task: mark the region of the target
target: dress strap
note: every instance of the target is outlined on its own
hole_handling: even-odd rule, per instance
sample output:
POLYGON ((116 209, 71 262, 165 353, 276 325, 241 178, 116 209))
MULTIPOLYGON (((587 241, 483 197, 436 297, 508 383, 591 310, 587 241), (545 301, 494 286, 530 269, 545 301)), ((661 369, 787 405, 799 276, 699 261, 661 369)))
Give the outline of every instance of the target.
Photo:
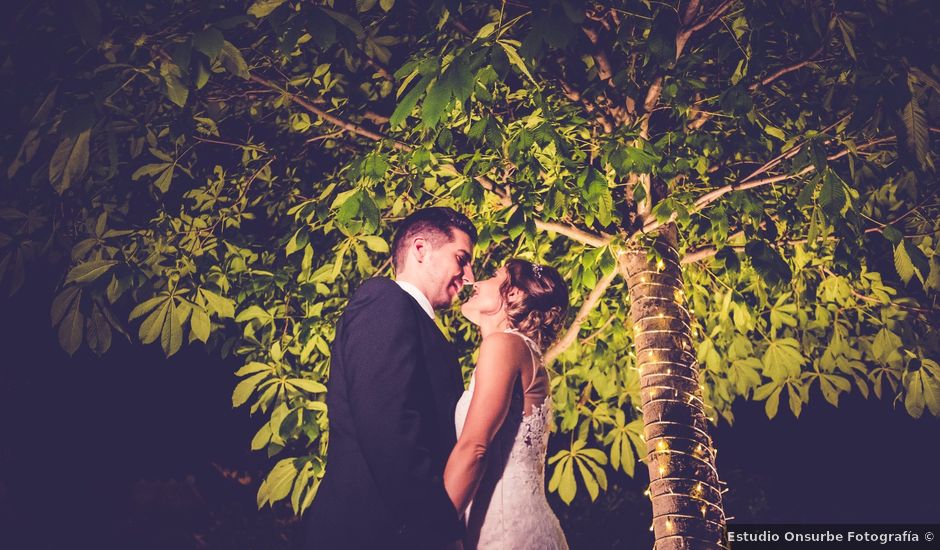
POLYGON ((513 328, 504 329, 504 332, 516 335, 523 339, 523 340, 530 352, 532 359, 532 377, 528 386, 523 391, 524 394, 528 393, 532 388, 534 386, 537 379, 537 370, 542 362, 542 355, 536 343, 532 339, 513 328))

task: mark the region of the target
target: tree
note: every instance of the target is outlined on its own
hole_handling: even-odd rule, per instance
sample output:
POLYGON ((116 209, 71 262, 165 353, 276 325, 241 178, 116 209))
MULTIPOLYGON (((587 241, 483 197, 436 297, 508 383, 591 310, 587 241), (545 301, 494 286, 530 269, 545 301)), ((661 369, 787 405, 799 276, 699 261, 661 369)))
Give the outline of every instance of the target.
MULTIPOLYGON (((511 255, 558 265, 571 284, 576 314, 549 356, 559 431, 570 443, 551 458, 549 487, 569 503, 581 486, 596 498, 611 470, 633 474, 638 458, 648 464, 657 548, 715 546, 724 526, 721 492, 706 424, 733 419, 731 405, 737 398, 761 400, 772 418, 784 396, 793 415, 818 393, 833 406, 848 391, 902 402, 911 416, 940 415, 940 343, 935 335, 940 269, 934 140, 940 90, 935 16, 928 1, 882 0, 868 3, 693 1, 659 3, 463 2, 357 1, 354 5, 276 0, 224 4, 140 4, 86 0, 68 9, 39 2, 20 8, 4 46, 4 104, 16 126, 5 131, 0 277, 10 293, 40 264, 64 275, 50 315, 64 350, 107 352, 114 332, 174 354, 186 341, 244 358, 232 402, 268 419, 250 443, 278 460, 257 493, 259 506, 288 498, 297 513, 313 503, 328 439, 323 399, 333 327, 350 291, 365 277, 389 273, 388 242, 395 222, 417 206, 447 203, 472 214, 481 231, 479 271, 485 273, 511 255)), ((471 366, 475 334, 453 311, 441 320, 471 366)))

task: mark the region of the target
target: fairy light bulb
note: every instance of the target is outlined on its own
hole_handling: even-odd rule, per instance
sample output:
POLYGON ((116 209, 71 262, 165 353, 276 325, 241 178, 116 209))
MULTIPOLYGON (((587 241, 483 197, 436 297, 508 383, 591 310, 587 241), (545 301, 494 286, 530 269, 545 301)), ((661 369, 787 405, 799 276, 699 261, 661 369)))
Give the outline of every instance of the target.
POLYGON ((656 268, 660 271, 664 270, 665 264, 663 260, 664 259, 659 259, 656 264, 656 268))
POLYGON ((665 524, 666 527, 668 531, 673 531, 674 527, 674 525, 671 519, 672 518, 667 518, 665 524))

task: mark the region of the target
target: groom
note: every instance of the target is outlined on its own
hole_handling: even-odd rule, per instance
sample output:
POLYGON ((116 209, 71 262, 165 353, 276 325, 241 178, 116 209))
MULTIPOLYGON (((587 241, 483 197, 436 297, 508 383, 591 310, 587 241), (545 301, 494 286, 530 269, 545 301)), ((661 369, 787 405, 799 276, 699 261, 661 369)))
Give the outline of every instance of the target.
POLYGON ((378 276, 363 283, 351 298, 338 324, 332 346, 327 398, 330 432, 325 476, 308 517, 308 548, 317 550, 362 549, 442 549, 461 538, 464 527, 445 491, 442 478, 446 460, 455 443, 454 408, 463 388, 456 353, 434 322, 434 310, 449 307, 464 284, 474 282, 471 269, 472 251, 478 234, 469 219, 449 208, 438 207, 418 210, 403 220, 395 233, 392 250, 396 280, 378 276))

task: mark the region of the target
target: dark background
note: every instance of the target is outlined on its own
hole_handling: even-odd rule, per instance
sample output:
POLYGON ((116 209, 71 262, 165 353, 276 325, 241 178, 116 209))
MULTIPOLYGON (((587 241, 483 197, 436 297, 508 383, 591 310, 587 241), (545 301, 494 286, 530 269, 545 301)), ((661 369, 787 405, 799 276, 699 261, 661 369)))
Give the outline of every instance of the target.
MULTIPOLYGON (((51 283, 35 273, 13 299, 0 299, 0 549, 91 548, 185 549, 190 548, 298 548, 300 540, 298 524, 286 506, 257 510, 254 499, 260 477, 274 462, 247 449, 257 423, 246 410, 230 408, 238 361, 209 357, 199 346, 189 346, 168 360, 157 345, 135 347, 116 335, 111 351, 100 359, 83 348, 71 359, 60 348, 50 323, 51 283)), ((940 468, 936 467, 940 421, 928 416, 916 421, 889 401, 863 400, 856 390, 833 409, 816 392, 798 420, 792 417, 784 399, 777 419, 767 420, 761 403, 741 402, 734 407, 736 423, 714 429, 719 473, 731 489, 725 496, 726 513, 739 523, 911 523, 940 521, 940 468)), ((650 505, 642 494, 646 484, 645 467, 638 465, 637 479, 613 474, 609 490, 591 504, 583 487, 571 508, 551 496, 573 548, 650 548, 650 505)))

